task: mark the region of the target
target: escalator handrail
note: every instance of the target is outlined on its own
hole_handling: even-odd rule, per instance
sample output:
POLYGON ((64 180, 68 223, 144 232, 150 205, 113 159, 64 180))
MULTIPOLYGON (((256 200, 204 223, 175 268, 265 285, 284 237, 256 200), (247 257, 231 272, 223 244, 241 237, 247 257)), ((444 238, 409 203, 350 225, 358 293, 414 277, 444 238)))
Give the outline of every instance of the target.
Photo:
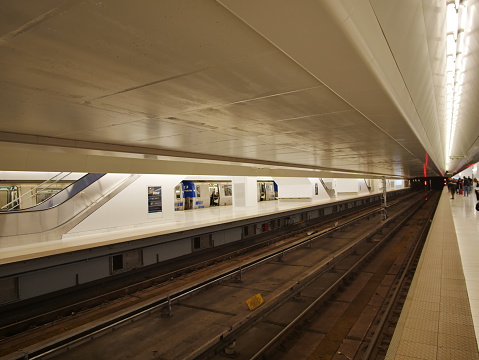
POLYGON ((22 209, 17 209, 6 211, 1 211, 0 213, 11 213, 28 212, 46 210, 58 206, 63 203, 70 199, 95 182, 105 175, 107 173, 88 173, 76 181, 72 183, 63 189, 52 196, 46 199, 42 202, 38 204, 28 208, 22 209))

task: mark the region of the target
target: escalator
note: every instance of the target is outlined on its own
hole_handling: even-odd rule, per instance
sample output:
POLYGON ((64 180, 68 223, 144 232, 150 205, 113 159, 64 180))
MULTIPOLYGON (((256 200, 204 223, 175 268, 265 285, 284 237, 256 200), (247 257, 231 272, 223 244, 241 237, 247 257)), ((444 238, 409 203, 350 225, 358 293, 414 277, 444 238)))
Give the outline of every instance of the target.
POLYGON ((89 173, 42 202, 29 208, 23 209, 12 207, 7 211, 0 211, 0 248, 25 245, 40 242, 54 240, 60 240, 62 236, 125 188, 140 176, 135 174, 117 174, 89 173))

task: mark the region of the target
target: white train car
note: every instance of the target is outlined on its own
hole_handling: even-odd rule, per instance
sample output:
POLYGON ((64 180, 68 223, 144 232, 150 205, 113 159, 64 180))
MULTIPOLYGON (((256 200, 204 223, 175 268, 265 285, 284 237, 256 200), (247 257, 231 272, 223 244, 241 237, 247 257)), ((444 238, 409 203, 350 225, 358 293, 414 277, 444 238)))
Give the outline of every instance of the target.
POLYGON ((264 181, 258 180, 257 185, 258 190, 257 193, 258 198, 258 202, 276 200, 278 197, 278 189, 277 184, 273 181, 264 181))
POLYGON ((213 206, 221 206, 232 205, 232 185, 231 181, 224 181, 206 180, 196 181, 184 180, 175 187, 175 210, 178 211, 205 208, 213 206))

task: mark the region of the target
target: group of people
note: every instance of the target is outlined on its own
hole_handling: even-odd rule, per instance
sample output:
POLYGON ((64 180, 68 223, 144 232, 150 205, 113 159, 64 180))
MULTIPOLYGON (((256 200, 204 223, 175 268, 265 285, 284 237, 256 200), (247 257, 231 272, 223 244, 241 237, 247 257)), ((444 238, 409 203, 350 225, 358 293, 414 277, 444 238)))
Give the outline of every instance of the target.
POLYGON ((455 194, 467 196, 472 193, 473 189, 475 190, 476 198, 479 202, 479 182, 476 178, 472 179, 469 177, 464 176, 463 178, 454 179, 453 177, 449 178, 448 183, 449 192, 451 193, 451 198, 454 199, 455 194), (473 188, 475 183, 475 189, 473 188))

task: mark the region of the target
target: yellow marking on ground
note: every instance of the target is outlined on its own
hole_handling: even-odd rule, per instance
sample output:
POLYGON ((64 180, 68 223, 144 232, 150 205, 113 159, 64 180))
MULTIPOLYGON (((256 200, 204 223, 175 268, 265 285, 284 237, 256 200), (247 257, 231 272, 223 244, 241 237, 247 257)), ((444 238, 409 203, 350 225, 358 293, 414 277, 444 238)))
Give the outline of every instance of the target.
POLYGON ((264 303, 264 301, 260 293, 258 293, 246 301, 246 302, 248 306, 249 310, 253 310, 257 307, 264 303))

